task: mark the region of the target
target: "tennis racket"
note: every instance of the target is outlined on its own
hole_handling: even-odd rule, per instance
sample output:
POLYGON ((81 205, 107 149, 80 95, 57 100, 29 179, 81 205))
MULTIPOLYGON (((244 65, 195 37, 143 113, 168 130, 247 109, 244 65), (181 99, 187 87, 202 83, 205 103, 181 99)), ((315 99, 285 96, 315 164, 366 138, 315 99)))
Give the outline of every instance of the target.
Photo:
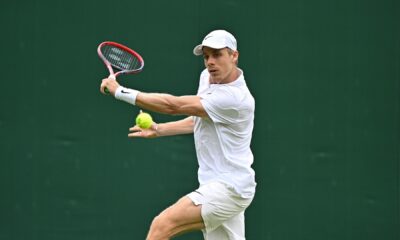
MULTIPOLYGON (((124 74, 134 74, 138 73, 143 70, 144 65, 144 61, 142 57, 138 53, 131 49, 121 44, 115 42, 107 41, 101 43, 98 47, 97 51, 100 58, 103 61, 110 73, 109 78, 116 79, 117 76, 124 74)), ((108 89, 104 89, 106 93, 109 93, 108 89)))

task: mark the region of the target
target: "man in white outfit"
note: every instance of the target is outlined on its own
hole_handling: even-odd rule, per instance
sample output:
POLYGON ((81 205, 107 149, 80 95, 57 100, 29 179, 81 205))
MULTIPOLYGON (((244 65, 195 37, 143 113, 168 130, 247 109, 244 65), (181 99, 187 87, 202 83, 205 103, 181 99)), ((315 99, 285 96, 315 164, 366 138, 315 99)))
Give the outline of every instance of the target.
POLYGON ((137 126, 130 128, 129 137, 140 137, 149 138, 193 133, 199 167, 198 172, 199 188, 180 199, 174 204, 155 217, 150 227, 147 240, 165 240, 189 231, 202 230, 206 240, 245 240, 244 221, 244 211, 251 203, 255 193, 255 174, 251 166, 253 162, 253 157, 250 147, 254 118, 255 102, 246 84, 242 70, 237 67, 239 55, 236 40, 233 35, 224 30, 216 30, 209 33, 193 51, 195 55, 202 55, 206 69, 201 74, 197 95, 173 96, 169 94, 151 93, 146 93, 133 89, 124 88, 111 78, 103 79, 100 90, 103 94, 105 88, 118 99, 151 111, 167 114, 189 116, 181 120, 158 124, 154 123, 150 129, 142 129, 137 126))

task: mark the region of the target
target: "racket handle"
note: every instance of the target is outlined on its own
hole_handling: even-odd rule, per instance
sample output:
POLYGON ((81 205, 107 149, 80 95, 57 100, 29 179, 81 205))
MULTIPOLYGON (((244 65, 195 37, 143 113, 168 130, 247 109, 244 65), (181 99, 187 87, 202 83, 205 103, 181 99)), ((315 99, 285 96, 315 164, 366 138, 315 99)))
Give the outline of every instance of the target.
MULTIPOLYGON (((116 80, 116 76, 113 74, 111 74, 107 77, 115 80, 116 80)), ((106 88, 105 87, 104 92, 109 95, 110 93, 110 91, 106 88)))

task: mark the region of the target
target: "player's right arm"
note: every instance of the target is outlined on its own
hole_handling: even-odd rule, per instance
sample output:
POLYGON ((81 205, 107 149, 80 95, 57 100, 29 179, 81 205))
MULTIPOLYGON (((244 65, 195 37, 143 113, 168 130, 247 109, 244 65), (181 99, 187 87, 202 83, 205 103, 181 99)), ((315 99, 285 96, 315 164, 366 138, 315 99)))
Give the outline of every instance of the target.
POLYGON ((175 115, 182 115, 204 117, 208 117, 207 113, 201 104, 200 97, 195 95, 178 96, 174 96, 170 94, 162 93, 150 93, 140 92, 136 90, 132 89, 128 89, 120 86, 116 80, 112 78, 107 78, 102 80, 100 89, 102 93, 105 93, 105 89, 108 89, 109 93, 116 97, 117 99, 125 101, 131 104, 150 111, 164 114, 175 115))
POLYGON ((157 124, 153 124, 151 128, 147 129, 142 129, 137 126, 132 127, 128 130, 130 131, 127 137, 133 137, 152 138, 157 137, 168 136, 193 133, 194 125, 194 121, 192 116, 190 116, 186 118, 181 120, 170 122, 157 124))
POLYGON ((155 112, 172 115, 182 115, 204 117, 209 117, 203 106, 200 100, 201 100, 199 96, 194 95, 178 96, 174 96, 170 94, 162 93, 148 93, 140 92, 137 96, 135 104, 140 108, 155 112))

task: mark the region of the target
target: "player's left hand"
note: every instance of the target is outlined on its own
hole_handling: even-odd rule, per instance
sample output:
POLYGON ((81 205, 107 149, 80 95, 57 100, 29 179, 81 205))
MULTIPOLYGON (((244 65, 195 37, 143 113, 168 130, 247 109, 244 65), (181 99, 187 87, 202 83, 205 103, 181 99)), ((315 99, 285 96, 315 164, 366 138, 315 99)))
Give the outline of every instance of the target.
POLYGON ((143 129, 136 125, 130 128, 129 127, 129 132, 128 137, 132 138, 136 137, 147 138, 154 138, 159 136, 157 130, 157 124, 155 123, 153 123, 151 127, 147 129, 143 129))

